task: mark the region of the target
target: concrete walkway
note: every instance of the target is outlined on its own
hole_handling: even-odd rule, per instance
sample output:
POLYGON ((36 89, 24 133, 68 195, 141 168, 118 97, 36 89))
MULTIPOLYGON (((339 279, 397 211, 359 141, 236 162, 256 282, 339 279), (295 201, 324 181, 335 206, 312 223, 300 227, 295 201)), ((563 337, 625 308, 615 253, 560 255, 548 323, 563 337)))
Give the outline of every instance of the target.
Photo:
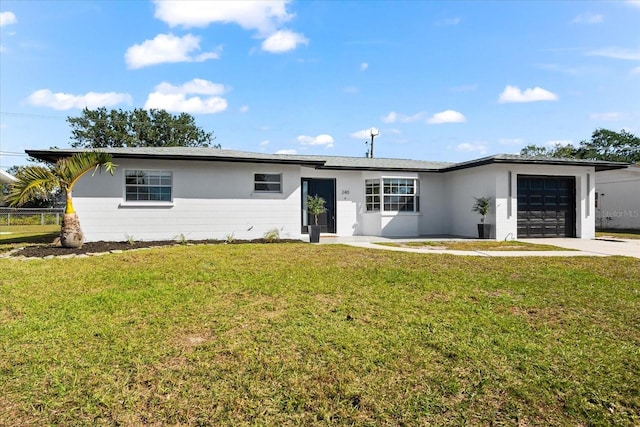
POLYGON ((564 238, 524 239, 518 240, 526 243, 551 245, 569 249, 566 251, 489 251, 485 250, 473 251, 445 250, 427 246, 414 248, 379 245, 378 242, 391 242, 395 243, 425 241, 468 241, 473 239, 466 239, 439 237, 433 238, 387 238, 372 236, 350 236, 346 237, 331 235, 321 235, 320 244, 344 244, 362 248, 419 253, 442 254, 493 257, 558 257, 595 256, 599 257, 616 255, 632 257, 640 259, 640 239, 614 239, 598 238, 593 240, 564 238))

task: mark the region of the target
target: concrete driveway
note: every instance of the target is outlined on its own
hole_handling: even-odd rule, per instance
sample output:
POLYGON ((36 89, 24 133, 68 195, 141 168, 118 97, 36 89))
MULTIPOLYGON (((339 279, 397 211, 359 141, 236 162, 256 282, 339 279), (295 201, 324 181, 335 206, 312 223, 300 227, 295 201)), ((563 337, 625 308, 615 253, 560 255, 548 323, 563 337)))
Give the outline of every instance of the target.
POLYGON ((536 244, 547 244, 569 249, 572 249, 595 255, 605 255, 607 256, 616 255, 640 258, 640 239, 601 238, 597 238, 593 240, 564 238, 546 238, 544 239, 520 239, 521 241, 536 244))
POLYGON ((469 239, 449 238, 387 238, 371 236, 352 236, 346 237, 331 235, 322 235, 320 243, 332 243, 345 244, 353 246, 372 249, 410 252, 419 253, 434 253, 458 255, 493 257, 517 257, 521 256, 534 257, 591 256, 626 256, 640 259, 640 239, 599 238, 593 240, 566 238, 519 239, 519 241, 535 244, 551 245, 567 249, 567 251, 495 251, 484 250, 468 251, 437 249, 429 247, 420 247, 412 248, 387 246, 376 244, 376 242, 406 242, 410 241, 465 240, 469 239))

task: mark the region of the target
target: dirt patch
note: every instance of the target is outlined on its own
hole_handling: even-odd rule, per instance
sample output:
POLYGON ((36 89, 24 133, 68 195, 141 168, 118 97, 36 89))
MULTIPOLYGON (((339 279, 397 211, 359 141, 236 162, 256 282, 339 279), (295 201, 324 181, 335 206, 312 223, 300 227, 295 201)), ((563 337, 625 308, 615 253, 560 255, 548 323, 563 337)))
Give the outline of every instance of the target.
POLYGON ((29 246, 14 252, 9 256, 19 257, 18 256, 43 258, 50 256, 79 255, 101 253, 116 251, 126 251, 136 249, 148 248, 165 246, 203 244, 225 244, 268 243, 299 243, 303 242, 299 240, 281 239, 276 241, 272 241, 264 239, 256 239, 252 240, 236 240, 229 242, 218 240, 212 240, 192 242, 183 244, 172 241, 154 241, 128 242, 104 242, 104 241, 84 243, 82 247, 78 248, 64 248, 60 246, 50 245, 39 245, 29 246))

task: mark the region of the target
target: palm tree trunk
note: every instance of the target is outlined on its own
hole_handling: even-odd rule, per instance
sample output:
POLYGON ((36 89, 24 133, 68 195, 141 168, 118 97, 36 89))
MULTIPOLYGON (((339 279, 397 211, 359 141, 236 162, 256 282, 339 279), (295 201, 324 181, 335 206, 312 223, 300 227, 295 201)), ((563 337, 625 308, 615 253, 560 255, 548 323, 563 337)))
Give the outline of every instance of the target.
POLYGON ((84 236, 80 226, 78 217, 76 213, 64 213, 60 237, 60 242, 62 247, 71 248, 78 248, 82 246, 84 242, 84 236))

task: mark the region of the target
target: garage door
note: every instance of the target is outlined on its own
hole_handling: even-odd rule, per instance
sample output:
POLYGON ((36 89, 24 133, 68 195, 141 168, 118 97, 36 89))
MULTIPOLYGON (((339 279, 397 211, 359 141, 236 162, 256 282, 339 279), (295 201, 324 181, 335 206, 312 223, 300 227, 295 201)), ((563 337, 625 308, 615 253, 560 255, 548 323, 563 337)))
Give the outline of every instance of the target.
POLYGON ((530 237, 575 237, 575 177, 541 176, 522 176, 518 175, 518 185, 517 232, 519 238, 530 237))

